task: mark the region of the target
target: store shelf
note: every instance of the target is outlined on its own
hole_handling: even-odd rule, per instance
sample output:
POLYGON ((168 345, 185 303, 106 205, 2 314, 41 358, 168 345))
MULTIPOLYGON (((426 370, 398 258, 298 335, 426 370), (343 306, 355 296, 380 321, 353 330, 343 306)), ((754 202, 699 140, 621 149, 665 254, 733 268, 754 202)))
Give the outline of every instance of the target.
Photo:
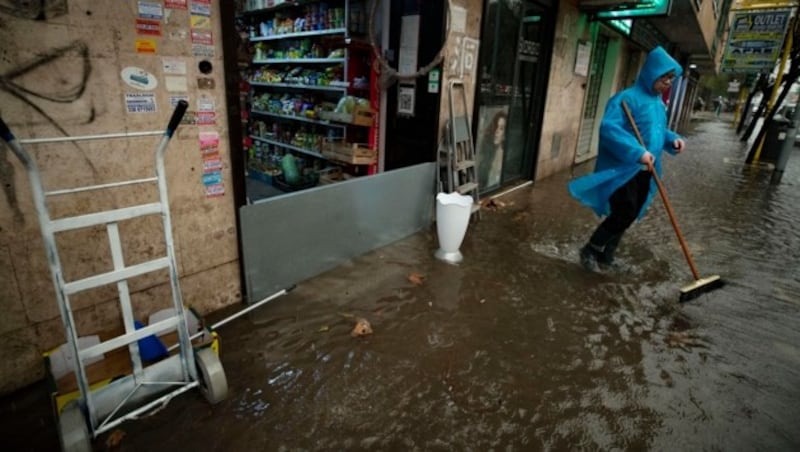
POLYGON ((283 83, 261 82, 249 82, 251 86, 257 86, 279 88, 289 88, 320 91, 331 91, 340 92, 347 91, 348 87, 342 86, 318 85, 309 85, 299 84, 283 83))
POLYGON ((273 145, 298 152, 303 153, 308 155, 327 160, 327 158, 320 153, 312 150, 303 148, 286 143, 281 142, 257 136, 251 135, 250 137, 254 140, 267 143, 273 145))
POLYGON ((335 64, 337 63, 342 64, 346 62, 345 58, 284 58, 280 59, 273 59, 253 60, 253 64, 327 64, 335 64))
POLYGON ((340 128, 346 127, 343 125, 332 123, 329 121, 306 118, 299 116, 295 116, 278 114, 259 110, 252 110, 251 113, 257 115, 265 116, 298 121, 321 125, 326 126, 340 128))
POLYGON ((341 34, 344 35, 348 31, 344 28, 338 28, 334 29, 317 30, 301 32, 280 34, 272 35, 268 36, 254 37, 249 38, 251 42, 255 42, 275 40, 292 39, 309 37, 331 35, 341 34))
POLYGON ((252 15, 259 15, 274 12, 279 10, 297 6, 301 6, 312 2, 306 1, 290 0, 282 1, 277 3, 273 1, 267 0, 266 4, 263 8, 255 9, 247 9, 243 11, 243 14, 247 16, 252 15))

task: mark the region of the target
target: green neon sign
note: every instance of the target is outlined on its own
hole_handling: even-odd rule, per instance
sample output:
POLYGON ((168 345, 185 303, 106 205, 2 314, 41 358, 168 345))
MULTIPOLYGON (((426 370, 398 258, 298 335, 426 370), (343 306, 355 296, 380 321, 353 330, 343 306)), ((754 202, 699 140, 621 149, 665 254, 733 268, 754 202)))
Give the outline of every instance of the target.
POLYGON ((629 36, 631 33, 633 21, 630 19, 612 19, 608 20, 607 24, 613 28, 614 28, 625 35, 629 36))
POLYGON ((648 1, 639 1, 632 4, 629 2, 619 2, 623 5, 617 9, 612 9, 598 12, 597 17, 601 19, 620 19, 640 17, 651 16, 665 16, 669 14, 671 7, 671 0, 652 0, 648 1))

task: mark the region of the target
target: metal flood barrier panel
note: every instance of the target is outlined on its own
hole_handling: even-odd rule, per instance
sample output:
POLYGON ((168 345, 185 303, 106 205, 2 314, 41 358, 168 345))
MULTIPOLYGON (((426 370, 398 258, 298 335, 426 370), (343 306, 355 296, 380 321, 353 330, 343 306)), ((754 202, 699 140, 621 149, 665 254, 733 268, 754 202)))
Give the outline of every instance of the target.
POLYGON ((434 205, 435 163, 431 162, 300 191, 258 201, 240 208, 240 230, 242 241, 245 277, 249 302, 255 302, 275 292, 334 268, 348 260, 411 235, 432 224, 434 205))

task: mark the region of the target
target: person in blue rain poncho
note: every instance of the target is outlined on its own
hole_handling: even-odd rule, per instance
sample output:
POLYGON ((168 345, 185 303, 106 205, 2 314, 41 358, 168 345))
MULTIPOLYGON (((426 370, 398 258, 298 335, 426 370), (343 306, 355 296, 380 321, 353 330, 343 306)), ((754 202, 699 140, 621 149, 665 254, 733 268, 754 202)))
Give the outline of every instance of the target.
POLYGON ((674 155, 684 150, 685 143, 682 137, 667 128, 666 108, 661 96, 671 88, 674 79, 682 75, 682 68, 663 48, 657 47, 648 54, 634 85, 613 96, 608 102, 599 128, 599 148, 594 172, 571 181, 568 186, 571 195, 583 204, 591 208, 598 216, 605 217, 580 251, 581 263, 589 269, 612 264, 615 252, 623 235, 636 219, 641 219, 651 202, 657 188, 651 179, 650 167, 661 174, 661 158, 663 150, 674 155), (621 105, 623 101, 629 107, 646 147, 640 144, 621 105))

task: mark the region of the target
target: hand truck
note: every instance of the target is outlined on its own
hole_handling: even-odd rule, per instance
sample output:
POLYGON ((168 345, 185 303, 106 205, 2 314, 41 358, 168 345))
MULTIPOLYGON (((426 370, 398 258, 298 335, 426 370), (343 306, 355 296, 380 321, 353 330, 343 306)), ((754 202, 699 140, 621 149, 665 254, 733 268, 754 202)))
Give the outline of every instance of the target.
POLYGON ((71 362, 79 394, 73 395, 73 400, 56 406, 61 444, 64 451, 90 451, 92 439, 130 419, 134 419, 166 404, 174 397, 193 388, 199 388, 210 403, 217 403, 227 396, 227 380, 217 353, 216 334, 210 331, 203 335, 205 340, 193 342, 199 335, 190 336, 187 325, 187 310, 183 304, 179 285, 168 200, 164 157, 166 149, 188 106, 187 102, 180 101, 173 112, 165 131, 134 132, 70 137, 17 140, 0 116, 0 135, 25 167, 32 187, 32 192, 67 342, 65 346, 71 362), (155 177, 45 192, 35 160, 23 149, 22 144, 73 142, 92 140, 118 140, 162 135, 155 151, 155 177), (109 240, 113 270, 72 281, 65 280, 56 243, 56 234, 105 224, 109 240), (70 303, 70 295, 110 284, 117 285, 124 334, 88 344, 77 336, 76 325, 70 303), (48 197, 127 186, 137 184, 157 184, 159 201, 150 203, 55 219, 50 218, 46 202, 48 197), (161 215, 167 256, 134 265, 125 265, 117 223, 148 215, 161 215), (158 319, 143 327, 135 320, 128 285, 129 279, 163 269, 168 269, 173 303, 158 319), (131 373, 105 380, 100 384, 87 379, 87 367, 108 353, 125 349, 129 352, 131 373), (158 361, 152 364, 144 362, 140 353, 143 343, 166 330, 177 332, 177 344, 158 361))

